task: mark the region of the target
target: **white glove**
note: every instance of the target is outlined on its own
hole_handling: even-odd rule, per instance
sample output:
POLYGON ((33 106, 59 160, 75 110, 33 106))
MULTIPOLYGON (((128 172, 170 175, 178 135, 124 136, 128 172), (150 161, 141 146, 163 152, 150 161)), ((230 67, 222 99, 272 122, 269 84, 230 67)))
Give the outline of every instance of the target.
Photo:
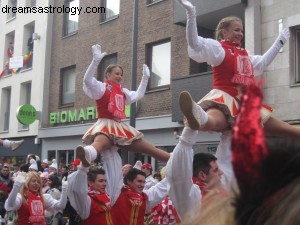
POLYGON ((105 55, 107 55, 107 53, 105 52, 102 53, 101 50, 101 46, 98 44, 94 45, 92 47, 93 56, 93 60, 97 62, 100 62, 105 55))
POLYGON ((143 64, 143 78, 145 79, 149 79, 150 77, 150 71, 147 65, 145 64, 143 64))
POLYGON ((132 167, 140 170, 141 170, 142 164, 143 163, 139 160, 137 161, 136 161, 135 165, 132 167))
POLYGON ((279 35, 277 39, 279 40, 282 45, 284 45, 289 38, 290 37, 290 33, 289 28, 285 28, 281 30, 279 35))
POLYGON ((15 180, 15 182, 18 182, 20 184, 24 184, 26 180, 27 176, 27 173, 25 172, 19 172, 15 180))
POLYGON ((62 180, 62 188, 67 188, 68 184, 68 181, 67 181, 65 176, 62 180))
POLYGON ((186 0, 177 0, 180 5, 188 11, 194 10, 194 7, 190 1, 186 0))

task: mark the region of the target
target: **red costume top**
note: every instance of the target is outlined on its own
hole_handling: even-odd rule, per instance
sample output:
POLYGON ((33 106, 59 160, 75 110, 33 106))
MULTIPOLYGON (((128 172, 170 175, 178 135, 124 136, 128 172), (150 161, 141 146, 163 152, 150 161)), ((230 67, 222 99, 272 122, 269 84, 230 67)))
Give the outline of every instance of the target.
POLYGON ((119 196, 116 202, 112 208, 112 212, 113 224, 116 225, 144 225, 144 218, 145 214, 146 206, 147 195, 143 192, 140 194, 131 189, 129 186, 124 186, 126 187, 123 187, 119 196))
POLYGON ((19 225, 26 225, 30 224, 37 225, 46 225, 45 218, 43 200, 40 196, 34 194, 28 191, 29 192, 24 193, 24 195, 26 195, 27 200, 27 204, 23 203, 19 209, 17 211, 18 217, 18 221, 19 225))
POLYGON ((88 194, 91 199, 91 204, 89 217, 87 219, 83 220, 83 224, 86 225, 111 225, 113 224, 111 214, 111 210, 110 199, 106 193, 102 193, 96 190, 92 187, 89 187, 89 189, 88 194))
POLYGON ((246 50, 230 42, 222 41, 221 44, 225 51, 225 58, 219 66, 213 67, 213 88, 221 90, 229 94, 235 98, 238 94, 238 90, 235 88, 240 85, 248 85, 254 81, 253 69, 251 61, 246 50))
POLYGON ((126 118, 125 111, 125 96, 122 90, 121 85, 116 83, 105 80, 106 85, 106 89, 104 94, 101 99, 96 100, 97 111, 98 113, 98 118, 104 118, 118 120, 126 118))

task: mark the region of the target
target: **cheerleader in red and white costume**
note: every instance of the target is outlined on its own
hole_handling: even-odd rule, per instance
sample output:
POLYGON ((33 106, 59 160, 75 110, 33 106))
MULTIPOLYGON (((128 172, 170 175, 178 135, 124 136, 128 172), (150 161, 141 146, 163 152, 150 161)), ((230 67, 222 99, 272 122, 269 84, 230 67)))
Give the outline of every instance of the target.
POLYGON ((45 216, 45 210, 54 211, 62 210, 65 208, 67 200, 67 181, 63 180, 62 183, 62 189, 61 196, 59 200, 54 199, 50 194, 42 194, 42 182, 41 178, 39 174, 35 172, 30 172, 27 174, 24 172, 19 172, 14 183, 13 188, 8 197, 5 203, 5 209, 8 211, 17 210, 18 218, 18 224, 23 225, 33 224, 34 225, 46 225, 45 216))
MULTIPOLYGON (((221 20, 216 29, 216 40, 205 38, 198 36, 196 21, 195 7, 187 0, 177 0, 185 8, 187 15, 187 23, 186 32, 189 57, 198 62, 206 62, 213 67, 213 90, 211 91, 196 104, 192 99, 188 92, 182 92, 179 99, 181 109, 188 121, 190 127, 194 130, 221 131, 231 127, 231 123, 235 120, 239 106, 239 100, 241 93, 241 89, 254 81, 254 77, 262 74, 264 69, 271 63, 290 35, 289 29, 283 29, 274 43, 264 55, 248 55, 247 51, 241 47, 241 42, 243 38, 243 25, 241 19, 236 17, 228 17, 221 20)), ((290 126, 289 124, 271 117, 273 109, 269 106, 263 105, 261 110, 262 118, 262 122, 267 133, 273 135, 288 136, 298 138, 300 137, 300 129, 290 126)))
POLYGON ((138 152, 150 155, 159 160, 163 161, 167 161, 169 157, 169 153, 159 149, 142 139, 143 134, 134 128, 122 122, 121 119, 126 118, 125 111, 125 104, 130 104, 139 100, 144 96, 150 75, 149 68, 145 65, 143 65, 143 77, 137 91, 129 91, 128 89, 124 88, 120 84, 123 78, 123 68, 118 65, 111 65, 106 69, 104 82, 101 82, 95 79, 94 74, 99 63, 106 54, 101 52, 101 45, 92 45, 93 59, 85 74, 83 82, 83 89, 86 95, 95 100, 98 114, 98 120, 86 133, 83 137, 83 142, 88 145, 84 147, 80 146, 76 148, 77 157, 82 161, 83 166, 88 167, 91 161, 95 160, 97 154, 116 145, 127 150, 131 149, 138 152))

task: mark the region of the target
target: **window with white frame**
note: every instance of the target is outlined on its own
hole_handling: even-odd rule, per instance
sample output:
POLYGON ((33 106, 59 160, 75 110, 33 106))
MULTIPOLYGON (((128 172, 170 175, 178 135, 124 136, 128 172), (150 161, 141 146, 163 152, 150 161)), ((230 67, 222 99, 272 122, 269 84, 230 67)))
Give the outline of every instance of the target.
POLYGON ((101 13, 100 18, 100 22, 103 22, 116 17, 119 15, 120 11, 120 0, 101 0, 101 2, 100 6, 105 8, 105 13, 101 13))
POLYGON ((149 82, 149 88, 152 89, 159 88, 161 87, 170 85, 170 81, 171 59, 171 44, 170 40, 166 40, 164 41, 158 42, 151 44, 150 43, 147 47, 147 64, 148 64, 150 68, 151 74, 149 82))
POLYGON ((63 68, 61 71, 61 106, 69 105, 74 103, 75 99, 75 90, 76 72, 76 67, 74 66, 70 66, 72 67, 63 68))
POLYGON ((32 68, 33 56, 33 46, 34 42, 32 38, 32 34, 34 33, 35 27, 35 23, 34 21, 24 26, 23 45, 23 58, 24 58, 23 62, 24 62, 23 66, 23 70, 26 69, 32 68))
POLYGON ((2 89, 1 98, 1 102, 0 119, 0 130, 3 131, 9 131, 10 110, 11 98, 11 87, 7 87, 2 89))
MULTIPOLYGON (((76 33, 78 29, 79 16, 78 14, 74 14, 70 11, 69 13, 65 13, 64 16, 64 36, 67 36, 76 33)), ((77 7, 79 7, 79 0, 66 0, 64 4, 64 7, 72 8, 77 7)))

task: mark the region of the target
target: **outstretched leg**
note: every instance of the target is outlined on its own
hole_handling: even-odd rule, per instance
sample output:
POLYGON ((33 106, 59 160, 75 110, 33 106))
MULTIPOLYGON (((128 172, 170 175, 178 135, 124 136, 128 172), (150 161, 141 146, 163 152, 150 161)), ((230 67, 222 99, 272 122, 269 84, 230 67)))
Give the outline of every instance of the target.
POLYGON ((90 145, 84 147, 82 146, 78 146, 76 149, 76 157, 80 159, 84 167, 88 167, 90 166, 90 162, 95 160, 97 156, 98 153, 100 153, 105 150, 111 148, 112 144, 110 140, 106 135, 100 134, 95 137, 94 142, 90 145))
POLYGON ((133 152, 141 153, 149 155, 153 157, 159 161, 166 162, 167 162, 171 154, 163 150, 157 148, 145 140, 143 139, 139 139, 135 141, 133 141, 131 145, 125 145, 119 146, 120 148, 133 152))
POLYGON ((179 98, 179 103, 181 110, 186 118, 188 122, 190 128, 194 130, 213 131, 221 131, 227 128, 229 125, 225 116, 223 112, 218 109, 214 108, 211 108, 206 111, 205 111, 194 101, 193 100, 191 96, 187 91, 182 91, 179 98))
POLYGON ((23 139, 18 141, 13 141, 5 139, 5 140, 0 139, 0 145, 3 145, 3 147, 10 149, 13 151, 20 147, 23 143, 24 141, 23 139))
POLYGON ((300 128, 295 127, 285 122, 272 117, 270 117, 268 121, 264 123, 264 128, 268 136, 269 135, 279 136, 295 138, 300 138, 300 128))

